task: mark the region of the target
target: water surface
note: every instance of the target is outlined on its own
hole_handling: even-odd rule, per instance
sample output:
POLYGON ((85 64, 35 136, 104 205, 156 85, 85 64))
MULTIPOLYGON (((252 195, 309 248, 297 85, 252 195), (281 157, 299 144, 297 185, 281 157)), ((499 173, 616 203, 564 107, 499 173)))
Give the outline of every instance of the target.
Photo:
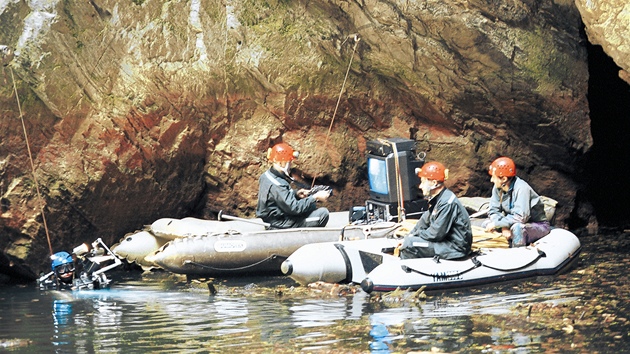
POLYGON ((348 294, 326 287, 314 290, 300 287, 285 277, 255 277, 213 281, 218 293, 212 295, 205 284, 191 283, 161 273, 117 272, 111 289, 79 292, 39 291, 34 285, 0 287, 0 351, 31 353, 199 353, 220 352, 275 353, 314 352, 377 353, 423 351, 459 353, 629 352, 627 291, 630 244, 627 233, 603 238, 582 237, 583 250, 575 267, 564 274, 478 288, 426 294, 426 298, 418 299, 407 293, 369 295, 354 287, 357 292, 348 294))

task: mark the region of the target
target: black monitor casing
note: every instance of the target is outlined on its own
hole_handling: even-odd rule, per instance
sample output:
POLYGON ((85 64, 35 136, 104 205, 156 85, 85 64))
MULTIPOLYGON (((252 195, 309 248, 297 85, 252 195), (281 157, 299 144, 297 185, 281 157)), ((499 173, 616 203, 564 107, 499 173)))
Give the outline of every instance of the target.
POLYGON ((416 175, 416 169, 423 166, 424 160, 418 158, 415 149, 415 141, 401 138, 391 138, 368 141, 367 146, 367 159, 372 158, 382 160, 386 163, 387 174, 388 194, 380 194, 370 190, 369 193, 370 199, 382 203, 398 203, 398 195, 395 154, 392 144, 396 146, 402 189, 403 201, 406 202, 423 198, 419 189, 420 178, 416 175))

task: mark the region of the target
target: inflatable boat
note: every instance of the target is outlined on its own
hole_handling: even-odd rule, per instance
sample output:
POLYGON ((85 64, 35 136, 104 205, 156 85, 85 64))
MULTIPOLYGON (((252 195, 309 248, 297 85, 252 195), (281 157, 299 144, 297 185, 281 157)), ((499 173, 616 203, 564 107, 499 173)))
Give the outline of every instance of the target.
POLYGON ((373 291, 390 291, 398 289, 407 289, 416 290, 424 286, 428 290, 445 289, 480 285, 495 282, 511 280, 534 276, 555 274, 561 271, 575 259, 579 253, 581 246, 577 237, 569 231, 557 228, 548 235, 529 246, 517 248, 500 248, 480 250, 479 254, 464 260, 451 261, 447 260, 420 259, 400 260, 396 262, 385 263, 373 269, 361 283, 362 289, 369 293, 373 291))
POLYGON ((350 225, 348 219, 348 212, 332 212, 326 228, 299 228, 279 230, 266 230, 263 220, 234 218, 226 221, 206 220, 192 218, 176 219, 164 218, 156 221, 144 230, 126 236, 111 249, 120 257, 140 265, 146 270, 154 268, 161 268, 174 273, 201 277, 236 274, 255 274, 272 273, 281 274, 280 265, 291 254, 305 244, 347 240, 383 238, 390 234, 401 225, 391 222, 383 222, 361 225, 350 225))
MULTIPOLYGON (((148 255, 152 254, 169 241, 179 238, 235 232, 252 232, 265 230, 265 224, 259 219, 243 219, 239 218, 225 219, 227 221, 213 220, 208 220, 189 217, 183 219, 167 218, 162 218, 157 220, 143 229, 126 235, 116 244, 111 247, 112 251, 120 258, 140 266, 146 271, 160 267, 153 262, 145 259, 148 255)), ((335 215, 334 217, 336 222, 341 222, 340 220, 345 215, 335 215)))
POLYGON ((478 228, 473 227, 475 237, 473 244, 475 251, 470 257, 458 260, 447 260, 430 258, 403 260, 391 254, 394 247, 401 242, 402 238, 391 238, 304 245, 293 254, 280 266, 283 273, 302 284, 306 284, 318 281, 338 283, 352 283, 361 284, 362 289, 367 292, 406 289, 416 290, 424 286, 426 290, 435 290, 465 287, 542 275, 556 274, 572 262, 578 256, 581 246, 579 240, 573 233, 559 228, 553 229, 549 235, 526 247, 516 248, 507 248, 507 242, 499 242, 505 238, 497 236, 489 236, 478 228), (489 247, 480 247, 487 241, 498 243, 489 247))
POLYGON ((235 231, 193 236, 178 238, 168 242, 155 252, 144 259, 174 273, 197 276, 210 276, 240 274, 255 274, 272 273, 281 274, 280 266, 285 259, 303 245, 314 243, 329 242, 335 240, 363 239, 372 237, 381 238, 391 233, 399 226, 395 222, 384 222, 371 225, 349 225, 344 227, 306 228, 244 232, 235 231))

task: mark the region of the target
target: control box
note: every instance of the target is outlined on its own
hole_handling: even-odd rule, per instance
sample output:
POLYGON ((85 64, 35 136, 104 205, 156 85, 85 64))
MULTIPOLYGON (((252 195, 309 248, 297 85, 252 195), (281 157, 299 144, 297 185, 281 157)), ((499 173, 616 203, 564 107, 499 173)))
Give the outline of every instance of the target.
POLYGON ((366 203, 366 214, 368 222, 385 221, 391 221, 395 218, 398 219, 397 214, 397 206, 393 203, 382 203, 371 200, 367 200, 366 203))
MULTIPOLYGON (((350 222, 365 222, 369 224, 377 222, 388 222, 386 221, 400 222, 403 218, 399 216, 398 205, 397 203, 384 203, 372 200, 367 200, 365 207, 355 207, 350 214, 350 222)), ((404 218, 419 219, 424 211, 428 210, 428 204, 426 200, 421 199, 404 203, 404 218)))

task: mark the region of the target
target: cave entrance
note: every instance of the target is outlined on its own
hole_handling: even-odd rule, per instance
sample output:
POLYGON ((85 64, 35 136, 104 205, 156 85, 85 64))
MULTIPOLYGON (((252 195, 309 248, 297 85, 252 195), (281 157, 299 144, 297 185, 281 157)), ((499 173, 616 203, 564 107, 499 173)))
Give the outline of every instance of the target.
POLYGON ((605 227, 624 227, 630 224, 630 178, 626 174, 630 169, 630 85, 618 77, 618 73, 620 69, 614 62, 603 50, 601 46, 587 43, 589 77, 588 94, 593 142, 591 150, 586 154, 582 167, 586 181, 586 198, 593 204, 599 225, 605 227))

